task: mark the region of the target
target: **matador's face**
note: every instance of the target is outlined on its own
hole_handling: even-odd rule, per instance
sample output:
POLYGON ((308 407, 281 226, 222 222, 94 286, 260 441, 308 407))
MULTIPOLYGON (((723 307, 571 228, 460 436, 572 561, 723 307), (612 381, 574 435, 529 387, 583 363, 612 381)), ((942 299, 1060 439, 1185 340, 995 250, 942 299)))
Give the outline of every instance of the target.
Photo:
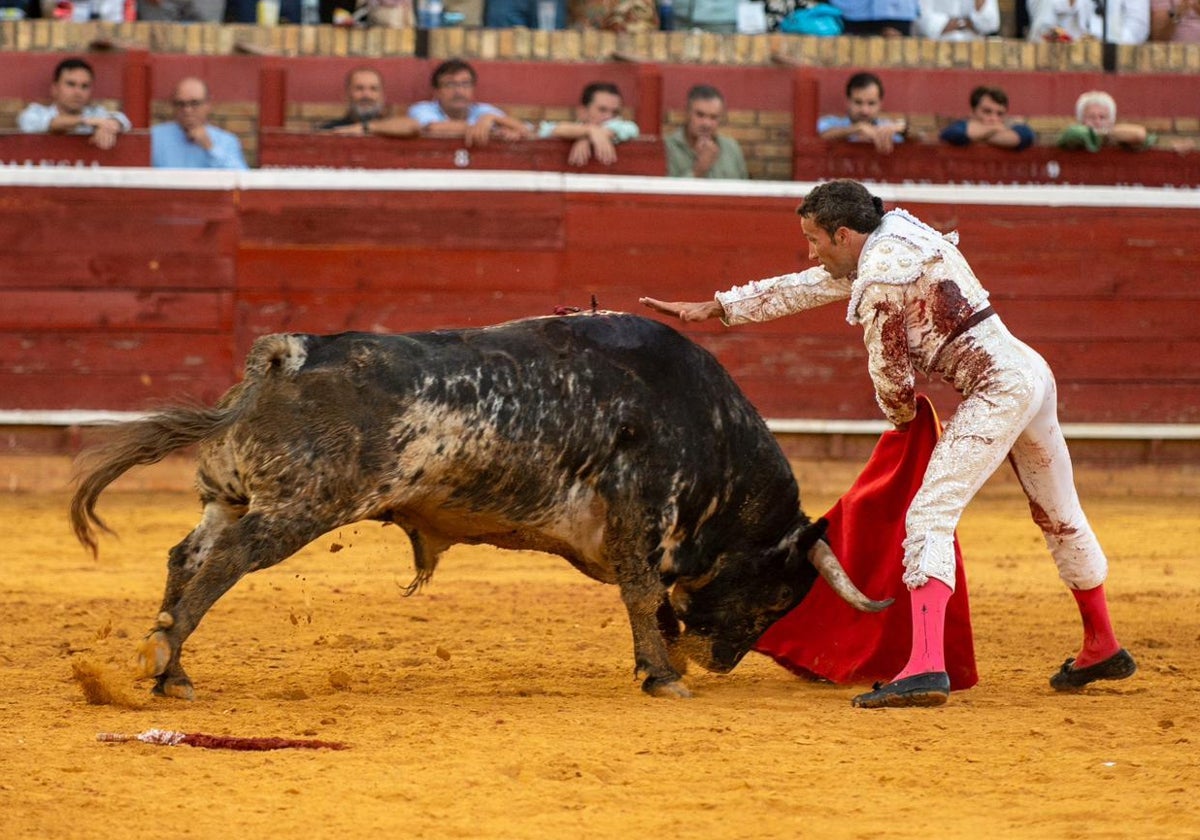
POLYGON ((819 262, 833 278, 849 277, 857 268, 859 249, 854 247, 851 232, 846 228, 839 228, 832 236, 813 219, 809 217, 801 217, 801 223, 804 235, 809 244, 809 258, 819 262))

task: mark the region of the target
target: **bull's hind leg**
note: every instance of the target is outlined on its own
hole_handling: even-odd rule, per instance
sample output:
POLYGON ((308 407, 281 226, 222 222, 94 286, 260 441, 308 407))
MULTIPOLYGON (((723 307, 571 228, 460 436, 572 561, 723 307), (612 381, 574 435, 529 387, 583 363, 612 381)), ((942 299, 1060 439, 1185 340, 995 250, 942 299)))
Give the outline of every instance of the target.
POLYGON ((156 627, 141 645, 139 657, 145 675, 156 677, 155 694, 192 700, 194 688, 181 663, 181 648, 211 606, 245 574, 275 565, 327 530, 330 525, 307 518, 285 517, 252 512, 216 532, 197 566, 193 567, 187 560, 196 542, 200 527, 172 551, 172 562, 179 560, 179 567, 171 566, 163 608, 156 627))

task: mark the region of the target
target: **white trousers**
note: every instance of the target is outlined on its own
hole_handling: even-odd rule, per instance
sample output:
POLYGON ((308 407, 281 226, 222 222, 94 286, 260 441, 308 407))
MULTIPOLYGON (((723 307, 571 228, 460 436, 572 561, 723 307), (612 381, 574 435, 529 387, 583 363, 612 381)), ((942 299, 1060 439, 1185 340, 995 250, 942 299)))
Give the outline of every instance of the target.
POLYGON ((935 446, 922 483, 906 515, 905 582, 910 589, 923 586, 931 577, 955 587, 954 532, 966 506, 1007 455, 1027 497, 1034 520, 1042 531, 1061 578, 1072 589, 1090 589, 1105 582, 1108 562, 1079 503, 1070 457, 1057 417, 1057 391, 1052 373, 1041 355, 1010 335, 995 317, 970 331, 971 341, 957 341, 973 354, 987 353, 992 363, 984 375, 970 374, 977 382, 955 381, 956 369, 964 379, 968 365, 947 364, 952 380, 966 395, 935 446))

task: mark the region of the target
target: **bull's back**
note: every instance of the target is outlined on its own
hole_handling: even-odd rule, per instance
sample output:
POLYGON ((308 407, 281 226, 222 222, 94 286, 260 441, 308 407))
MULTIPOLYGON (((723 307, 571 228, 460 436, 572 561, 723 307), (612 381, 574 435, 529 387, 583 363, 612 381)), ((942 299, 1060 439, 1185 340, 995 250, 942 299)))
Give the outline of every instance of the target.
POLYGON ((776 533, 796 511, 797 488, 789 466, 756 410, 713 356, 667 325, 634 315, 601 313, 527 319, 485 328, 388 335, 357 333, 266 337, 254 366, 259 406, 241 433, 256 436, 260 450, 286 451, 286 458, 336 464, 329 474, 356 486, 408 484, 457 507, 481 509, 504 497, 513 521, 536 520, 579 486, 613 501, 617 497, 650 507, 670 502, 683 520, 704 519, 706 510, 718 509, 711 526, 776 533))
POLYGON ((419 402, 472 413, 517 439, 547 426, 592 436, 613 429, 614 422, 659 425, 661 434, 697 441, 732 435, 754 441, 767 431, 764 422, 734 381, 711 354, 666 325, 635 315, 602 313, 527 319, 484 328, 387 335, 352 333, 329 336, 302 336, 308 354, 297 376, 317 391, 350 384, 362 395, 408 404, 419 402))

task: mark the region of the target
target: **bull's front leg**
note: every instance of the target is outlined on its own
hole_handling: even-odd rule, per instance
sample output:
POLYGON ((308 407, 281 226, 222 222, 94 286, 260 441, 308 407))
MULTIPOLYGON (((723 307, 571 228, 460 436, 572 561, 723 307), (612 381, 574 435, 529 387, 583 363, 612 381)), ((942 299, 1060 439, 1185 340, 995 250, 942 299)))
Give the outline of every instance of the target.
POLYGON ((620 583, 622 598, 629 615, 633 638, 635 659, 635 674, 642 679, 642 691, 657 697, 690 697, 691 693, 683 682, 680 673, 671 662, 668 644, 660 629, 659 615, 664 596, 664 588, 656 581, 651 587, 641 580, 629 582, 622 576, 620 583))
POLYGON ((633 637, 636 675, 643 680, 641 689, 655 697, 690 697, 691 693, 681 679, 681 672, 672 664, 669 641, 664 634, 669 634, 671 623, 663 613, 664 603, 670 609, 665 588, 652 564, 647 561, 655 530, 643 520, 635 518, 610 521, 605 548, 619 586, 622 600, 628 612, 633 637))

